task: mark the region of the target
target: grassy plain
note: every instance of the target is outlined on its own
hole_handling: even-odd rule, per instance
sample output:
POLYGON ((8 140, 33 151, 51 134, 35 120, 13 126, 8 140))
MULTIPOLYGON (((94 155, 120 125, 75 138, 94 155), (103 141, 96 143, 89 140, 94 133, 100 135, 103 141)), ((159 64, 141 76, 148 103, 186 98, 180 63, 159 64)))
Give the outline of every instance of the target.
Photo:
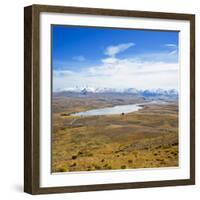
POLYGON ((83 111, 96 108, 100 108, 110 106, 114 104, 104 99, 91 98, 57 97, 53 97, 53 103, 52 107, 53 111, 52 118, 53 125, 52 136, 52 172, 84 171, 99 170, 143 168, 168 167, 178 166, 178 107, 177 102, 166 104, 150 104, 146 105, 139 111, 123 115, 91 116, 86 117, 76 116, 70 116, 71 113, 83 111))

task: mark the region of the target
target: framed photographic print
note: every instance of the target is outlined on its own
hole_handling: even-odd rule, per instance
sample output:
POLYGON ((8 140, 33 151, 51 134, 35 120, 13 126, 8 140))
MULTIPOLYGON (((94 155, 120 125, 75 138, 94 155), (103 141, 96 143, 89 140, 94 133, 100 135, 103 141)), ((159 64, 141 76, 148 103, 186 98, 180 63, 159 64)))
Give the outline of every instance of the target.
POLYGON ((118 189, 183 185, 190 185, 195 183, 195 15, 185 14, 102 9, 40 5, 33 5, 25 8, 24 23, 24 72, 25 78, 24 89, 25 93, 24 144, 24 191, 33 194, 72 192, 118 189))

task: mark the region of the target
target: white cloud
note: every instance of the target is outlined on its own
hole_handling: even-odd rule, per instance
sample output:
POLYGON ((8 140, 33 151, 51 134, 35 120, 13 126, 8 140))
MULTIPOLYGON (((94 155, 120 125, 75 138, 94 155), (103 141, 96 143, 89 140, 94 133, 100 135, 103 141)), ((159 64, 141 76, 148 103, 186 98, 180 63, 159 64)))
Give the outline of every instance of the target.
POLYGON ((170 43, 168 44, 164 44, 164 46, 168 47, 172 47, 175 48, 173 47, 177 48, 177 45, 175 44, 170 43))
POLYGON ((71 58, 74 60, 78 61, 82 62, 80 61, 85 61, 86 59, 84 56, 80 55, 79 56, 75 56, 71 58))
POLYGON ((168 55, 173 55, 177 54, 177 49, 170 51, 168 55))
POLYGON ((164 44, 164 46, 169 48, 170 49, 170 53, 169 51, 168 55, 174 55, 178 53, 178 48, 176 44, 168 43, 170 44, 164 44))
POLYGON ((58 77, 64 77, 69 76, 75 73, 71 72, 73 71, 67 70, 54 70, 53 72, 53 76, 58 77))
POLYGON ((179 67, 178 63, 167 62, 167 61, 171 52, 171 55, 176 53, 177 49, 173 44, 166 44, 170 49, 170 53, 158 53, 151 54, 141 55, 136 58, 130 58, 122 59, 116 58, 116 54, 124 51, 134 45, 134 43, 127 43, 114 46, 109 46, 104 53, 109 56, 101 60, 102 63, 99 65, 85 68, 81 69, 77 72, 73 71, 54 71, 53 84, 53 90, 57 90, 59 88, 69 88, 89 86, 90 87, 97 87, 101 88, 105 87, 110 88, 116 88, 120 89, 133 87, 139 89, 158 88, 169 89, 173 88, 178 90, 178 71, 179 67), (166 62, 161 62, 155 59, 153 59, 161 56, 166 59, 166 62), (142 58, 147 58, 151 56, 152 62, 146 61, 142 58))
POLYGON ((103 88, 101 87, 116 88, 128 88, 132 87, 140 89, 155 88, 159 88, 168 89, 173 88, 178 89, 178 63, 147 62, 138 62, 133 60, 127 59, 122 60, 118 60, 117 63, 104 63, 98 66, 93 66, 78 72, 71 72, 70 74, 68 70, 66 74, 62 72, 62 76, 54 77, 54 91, 58 88, 63 88, 80 86, 81 87, 87 85, 91 87, 98 87, 103 88))
POLYGON ((119 60, 117 58, 113 57, 110 57, 100 60, 104 63, 111 63, 109 64, 113 63, 112 64, 117 62, 119 60))
POLYGON ((117 54, 126 50, 131 47, 135 45, 134 43, 123 43, 125 44, 121 44, 113 46, 108 46, 105 51, 104 54, 109 56, 113 57, 117 54))

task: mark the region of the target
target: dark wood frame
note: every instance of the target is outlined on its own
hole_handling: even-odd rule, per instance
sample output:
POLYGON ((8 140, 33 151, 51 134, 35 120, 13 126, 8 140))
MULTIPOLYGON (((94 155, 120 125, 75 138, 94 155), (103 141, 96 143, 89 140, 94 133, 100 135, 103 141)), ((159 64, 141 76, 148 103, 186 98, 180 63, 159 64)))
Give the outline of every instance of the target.
POLYGON ((24 8, 24 96, 24 171, 24 191, 31 194, 61 193, 66 192, 74 192, 93 191, 104 190, 121 189, 140 188, 183 185, 190 185, 195 184, 195 16, 191 14, 163 13, 159 12, 136 11, 101 9, 91 8, 69 7, 42 5, 33 5, 24 8), (40 159, 39 138, 39 132, 40 122, 39 118, 40 108, 39 98, 40 90, 40 79, 39 81, 40 65, 39 63, 40 59, 39 44, 40 36, 39 38, 40 12, 67 13, 85 14, 94 15, 123 16, 128 17, 136 17, 160 19, 186 20, 190 22, 190 178, 181 180, 157 181, 143 182, 121 183, 77 186, 55 187, 41 188, 39 183, 40 177, 39 163, 40 159))

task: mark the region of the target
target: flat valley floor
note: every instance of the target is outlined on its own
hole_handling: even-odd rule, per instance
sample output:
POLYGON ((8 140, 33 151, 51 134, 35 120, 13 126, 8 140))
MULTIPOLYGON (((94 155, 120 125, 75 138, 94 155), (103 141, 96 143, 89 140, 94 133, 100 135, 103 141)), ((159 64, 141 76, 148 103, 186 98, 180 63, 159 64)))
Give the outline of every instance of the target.
POLYGON ((80 98, 60 96, 52 98, 52 172, 65 172, 82 171, 105 170, 123 169, 146 168, 173 167, 178 166, 178 102, 171 102, 167 104, 147 104, 141 110, 127 114, 96 116, 90 116, 86 117, 80 116, 71 116, 71 113, 112 106, 122 104, 137 103, 128 99, 122 102, 118 99, 119 102, 102 98, 80 98))

